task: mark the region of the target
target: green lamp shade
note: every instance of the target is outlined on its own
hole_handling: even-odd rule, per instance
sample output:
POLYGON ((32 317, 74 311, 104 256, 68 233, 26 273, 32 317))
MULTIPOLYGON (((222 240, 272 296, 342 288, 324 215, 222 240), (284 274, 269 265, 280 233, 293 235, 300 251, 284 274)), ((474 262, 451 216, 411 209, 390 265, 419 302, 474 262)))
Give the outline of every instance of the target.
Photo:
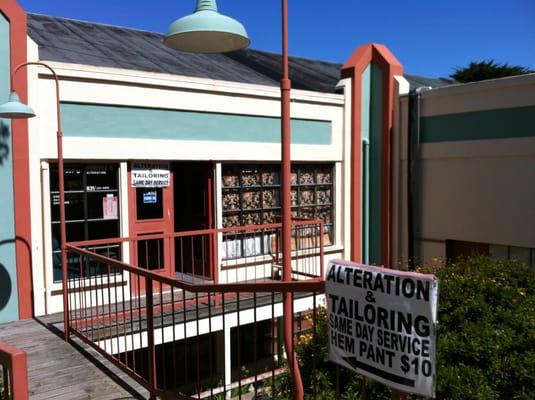
POLYGON ((9 97, 9 102, 0 105, 0 118, 19 119, 30 118, 35 117, 35 113, 32 108, 20 102, 20 98, 16 92, 12 92, 9 97))
POLYGON ((164 42, 167 47, 187 52, 198 53, 222 53, 241 49, 247 47, 250 42, 246 31, 243 25, 234 19, 218 13, 215 0, 198 0, 196 9, 194 13, 173 22, 170 26, 164 42))

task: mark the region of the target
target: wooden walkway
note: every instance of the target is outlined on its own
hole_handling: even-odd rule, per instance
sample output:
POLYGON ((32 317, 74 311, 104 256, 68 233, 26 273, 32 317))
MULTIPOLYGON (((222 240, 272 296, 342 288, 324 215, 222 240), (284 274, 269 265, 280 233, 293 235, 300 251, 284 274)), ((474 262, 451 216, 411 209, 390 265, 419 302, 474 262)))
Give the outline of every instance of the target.
POLYGON ((56 315, 6 324, 0 324, 0 340, 15 346, 27 352, 28 360, 28 371, 30 398, 35 400, 46 399, 67 399, 71 400, 86 399, 118 400, 123 399, 148 399, 148 392, 138 384, 78 339, 74 339, 72 344, 66 343, 61 337, 63 326, 60 315, 56 315))

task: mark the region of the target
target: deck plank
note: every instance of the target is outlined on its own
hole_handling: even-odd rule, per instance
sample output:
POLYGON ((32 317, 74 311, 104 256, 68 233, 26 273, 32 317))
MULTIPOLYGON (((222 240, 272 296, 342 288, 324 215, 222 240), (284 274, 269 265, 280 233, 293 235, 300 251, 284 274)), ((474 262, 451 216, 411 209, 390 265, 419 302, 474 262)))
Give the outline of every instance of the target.
POLYGON ((61 339, 62 325, 57 319, 48 317, 46 321, 34 319, 21 321, 5 324, 0 324, 0 340, 15 346, 25 351, 28 358, 28 374, 30 398, 35 400, 54 399, 137 399, 149 398, 146 390, 78 339, 73 340, 74 346, 61 339))

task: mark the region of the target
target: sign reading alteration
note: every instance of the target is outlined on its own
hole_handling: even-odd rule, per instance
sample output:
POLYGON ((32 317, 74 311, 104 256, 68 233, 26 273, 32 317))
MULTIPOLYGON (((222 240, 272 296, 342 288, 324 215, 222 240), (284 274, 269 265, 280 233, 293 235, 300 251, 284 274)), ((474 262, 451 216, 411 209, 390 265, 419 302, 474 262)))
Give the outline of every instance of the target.
POLYGON ((326 279, 326 290, 329 325, 330 360, 342 366, 401 391, 431 397, 435 397, 435 381, 436 377, 435 364, 438 282, 435 276, 362 265, 345 261, 336 260, 329 263, 326 279))
POLYGON ((148 188, 170 187, 170 173, 169 164, 164 162, 133 162, 131 170, 131 183, 133 187, 148 188))

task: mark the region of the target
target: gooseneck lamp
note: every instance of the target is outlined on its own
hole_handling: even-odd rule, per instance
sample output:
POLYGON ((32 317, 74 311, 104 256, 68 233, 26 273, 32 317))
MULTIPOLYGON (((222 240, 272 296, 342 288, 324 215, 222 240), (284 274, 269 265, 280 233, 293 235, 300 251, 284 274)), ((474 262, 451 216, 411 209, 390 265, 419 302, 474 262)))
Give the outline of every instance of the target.
POLYGON ((14 77, 20 69, 30 66, 40 66, 49 70, 53 77, 55 84, 56 115, 57 127, 56 137, 57 141, 58 169, 59 202, 60 224, 60 241, 63 293, 64 339, 69 342, 70 333, 68 307, 68 292, 67 288, 68 272, 66 249, 66 225, 65 202, 64 168, 63 151, 63 136, 61 128, 61 116, 60 103, 59 80, 55 70, 45 62, 38 61, 32 62, 25 62, 17 66, 11 75, 11 92, 8 102, 0 105, 0 118, 19 119, 25 119, 35 117, 35 113, 33 109, 27 105, 22 103, 16 91, 14 91, 14 77))
MULTIPOLYGON (((247 47, 249 43, 249 39, 245 30, 239 22, 218 13, 215 0, 197 0, 197 5, 195 13, 180 19, 173 23, 164 42, 168 47, 188 52, 201 53, 216 53, 237 50, 247 47)), ((292 227, 291 204, 291 139, 290 100, 291 82, 289 78, 288 35, 288 0, 281 0, 282 18, 282 74, 280 83, 281 91, 281 183, 282 235, 283 280, 287 282, 292 281, 291 248, 291 233, 292 227)), ((292 389, 292 399, 302 400, 304 396, 304 391, 297 360, 293 348, 293 296, 291 292, 284 292, 283 299, 284 342, 289 361, 289 368, 291 373, 292 389)))

